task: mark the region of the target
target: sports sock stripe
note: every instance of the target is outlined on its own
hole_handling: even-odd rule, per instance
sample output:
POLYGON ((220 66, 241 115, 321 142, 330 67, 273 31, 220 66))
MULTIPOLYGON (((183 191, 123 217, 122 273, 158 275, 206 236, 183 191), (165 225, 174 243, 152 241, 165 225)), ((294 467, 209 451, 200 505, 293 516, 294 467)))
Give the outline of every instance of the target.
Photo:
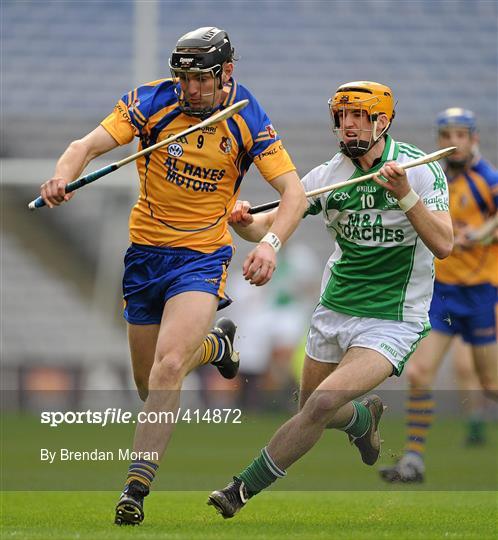
POLYGON ((158 468, 158 464, 148 461, 142 460, 132 462, 129 466, 127 478, 125 484, 127 485, 136 480, 144 485, 149 489, 154 478, 158 468))
POLYGON ((264 447, 261 452, 266 464, 273 474, 278 477, 281 478, 285 477, 287 474, 287 472, 281 469, 276 465, 271 457, 268 452, 267 447, 264 447))
POLYGON ((353 426, 357 419, 358 414, 357 409, 353 403, 353 415, 349 423, 340 430, 345 431, 349 429, 353 426))
POLYGON ((427 436, 434 418, 435 403, 431 392, 425 390, 411 389, 409 395, 406 405, 407 421, 407 435, 405 447, 405 452, 416 454, 423 459, 426 449, 427 436))
POLYGON ((202 346, 203 348, 200 361, 200 365, 204 365, 210 363, 218 361, 223 357, 225 349, 225 345, 224 340, 215 334, 211 333, 206 336, 203 342, 202 346))

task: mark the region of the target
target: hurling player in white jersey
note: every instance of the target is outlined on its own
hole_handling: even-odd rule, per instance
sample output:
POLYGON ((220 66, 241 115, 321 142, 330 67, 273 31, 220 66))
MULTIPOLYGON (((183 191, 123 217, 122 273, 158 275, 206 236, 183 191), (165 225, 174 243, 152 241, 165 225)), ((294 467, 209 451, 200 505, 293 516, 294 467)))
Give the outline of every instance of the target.
MULTIPOLYGON (((225 488, 211 494, 208 501, 225 517, 232 517, 253 496, 287 473, 286 469, 312 448, 327 427, 344 430, 358 448, 364 463, 372 465, 377 461, 380 450, 379 422, 384 409, 381 399, 372 393, 360 402, 353 400, 368 393, 390 376, 400 374, 406 361, 429 330, 428 313, 433 287, 433 257, 444 258, 450 254, 453 244, 453 231, 448 209, 448 194, 446 178, 441 168, 434 163, 404 171, 398 164, 423 155, 416 147, 394 141, 387 133, 394 115, 394 101, 390 87, 373 82, 361 81, 341 85, 329 102, 334 131, 339 140, 340 152, 329 161, 313 169, 302 181, 306 191, 370 173, 377 173, 373 180, 339 189, 308 200, 309 206, 306 215, 321 213, 333 242, 333 253, 326 268, 320 301, 313 315, 307 340, 301 385, 300 412, 279 428, 261 454, 225 488)), ((275 212, 250 216, 248 201, 238 201, 231 216, 231 223, 238 234, 247 240, 257 242, 266 234, 273 222, 275 212)))

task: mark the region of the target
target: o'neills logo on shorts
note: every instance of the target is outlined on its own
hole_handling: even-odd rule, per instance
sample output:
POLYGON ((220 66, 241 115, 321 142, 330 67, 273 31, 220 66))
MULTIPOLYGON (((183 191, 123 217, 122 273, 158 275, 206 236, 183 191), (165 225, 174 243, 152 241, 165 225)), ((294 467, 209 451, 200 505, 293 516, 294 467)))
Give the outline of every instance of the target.
POLYGON ((383 342, 380 346, 381 348, 389 352, 396 359, 399 353, 395 350, 389 345, 383 342))

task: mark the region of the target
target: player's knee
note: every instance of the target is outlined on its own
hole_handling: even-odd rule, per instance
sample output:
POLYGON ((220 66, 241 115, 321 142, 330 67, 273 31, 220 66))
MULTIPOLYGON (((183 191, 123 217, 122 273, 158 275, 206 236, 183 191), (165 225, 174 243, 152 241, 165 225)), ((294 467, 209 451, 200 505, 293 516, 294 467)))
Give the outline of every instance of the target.
POLYGON ((471 379, 469 378, 475 377, 475 371, 471 364, 464 363, 462 362, 456 361, 454 365, 456 374, 459 379, 464 380, 471 379))
POLYGON ((319 392, 314 392, 309 398, 305 404, 302 411, 312 422, 326 424, 341 405, 339 401, 337 393, 330 391, 321 391, 319 392))
POLYGON ((185 375, 185 370, 183 358, 173 353, 158 356, 151 371, 151 379, 154 378, 154 386, 166 387, 171 386, 175 386, 182 381, 185 375))
POLYGON ((482 387, 484 394, 489 398, 498 401, 498 381, 494 378, 483 374, 479 374, 480 383, 482 387))
POLYGON ((408 380, 412 388, 421 388, 426 387, 431 385, 432 379, 432 372, 428 369, 422 365, 416 364, 410 364, 408 363, 406 371, 408 380))

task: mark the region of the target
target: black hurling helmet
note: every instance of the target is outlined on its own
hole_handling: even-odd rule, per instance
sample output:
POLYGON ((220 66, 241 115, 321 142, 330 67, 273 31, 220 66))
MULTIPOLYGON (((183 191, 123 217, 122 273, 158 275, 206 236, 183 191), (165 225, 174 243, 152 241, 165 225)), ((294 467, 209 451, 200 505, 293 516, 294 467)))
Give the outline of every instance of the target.
MULTIPOLYGON (((218 84, 219 89, 223 88, 222 75, 223 64, 233 60, 234 52, 227 34, 224 30, 214 27, 202 27, 183 35, 178 41, 169 61, 169 65, 173 78, 180 78, 188 81, 188 77, 198 77, 202 79, 203 75, 211 75, 218 84)), ((177 91, 180 109, 186 114, 202 118, 209 116, 216 107, 214 91, 211 105, 202 109, 194 109, 190 106, 188 93, 177 91)))

